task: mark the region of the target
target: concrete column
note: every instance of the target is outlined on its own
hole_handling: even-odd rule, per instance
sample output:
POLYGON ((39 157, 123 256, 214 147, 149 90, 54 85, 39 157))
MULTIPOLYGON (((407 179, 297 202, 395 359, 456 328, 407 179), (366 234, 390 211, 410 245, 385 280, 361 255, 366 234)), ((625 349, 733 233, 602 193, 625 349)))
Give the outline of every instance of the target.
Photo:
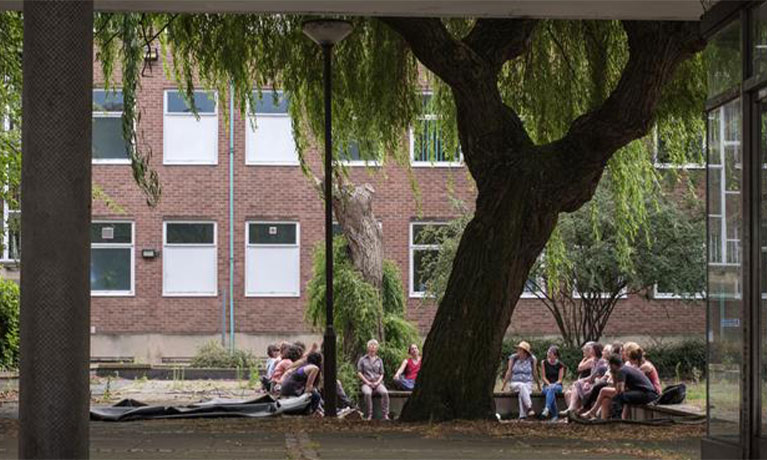
POLYGON ((21 308, 20 423, 19 458, 87 458, 89 451, 88 421, 89 417, 89 326, 90 322, 89 249, 89 228, 91 209, 91 133, 93 1, 26 1, 23 7, 24 18, 22 147, 23 151, 21 215, 22 223, 21 308))

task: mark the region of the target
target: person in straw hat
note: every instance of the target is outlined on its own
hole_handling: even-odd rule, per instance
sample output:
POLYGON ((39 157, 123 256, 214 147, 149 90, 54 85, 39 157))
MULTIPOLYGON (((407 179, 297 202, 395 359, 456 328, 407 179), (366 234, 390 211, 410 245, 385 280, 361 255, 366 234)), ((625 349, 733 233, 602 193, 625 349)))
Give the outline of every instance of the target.
POLYGON ((534 355, 532 355, 529 343, 525 341, 521 341, 517 346, 517 352, 509 356, 508 369, 504 377, 501 392, 505 391, 507 384, 508 384, 512 393, 518 393, 519 407, 519 419, 525 419, 529 416, 536 415, 532 408, 531 394, 533 390, 533 382, 535 382, 540 391, 540 384, 537 367, 537 361, 534 355))

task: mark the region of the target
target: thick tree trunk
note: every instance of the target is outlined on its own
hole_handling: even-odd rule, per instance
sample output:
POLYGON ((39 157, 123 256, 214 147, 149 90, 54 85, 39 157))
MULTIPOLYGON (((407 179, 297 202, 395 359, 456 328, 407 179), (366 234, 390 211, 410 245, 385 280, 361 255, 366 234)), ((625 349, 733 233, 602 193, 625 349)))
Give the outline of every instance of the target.
POLYGON ((403 411, 403 420, 444 420, 456 418, 489 418, 495 415, 493 392, 496 381, 502 341, 511 319, 513 307, 522 291, 530 269, 547 241, 556 224, 556 213, 543 213, 535 211, 532 188, 527 180, 515 180, 499 175, 489 189, 480 192, 475 216, 468 225, 461 240, 444 299, 440 305, 424 347, 424 360, 415 390, 403 411))

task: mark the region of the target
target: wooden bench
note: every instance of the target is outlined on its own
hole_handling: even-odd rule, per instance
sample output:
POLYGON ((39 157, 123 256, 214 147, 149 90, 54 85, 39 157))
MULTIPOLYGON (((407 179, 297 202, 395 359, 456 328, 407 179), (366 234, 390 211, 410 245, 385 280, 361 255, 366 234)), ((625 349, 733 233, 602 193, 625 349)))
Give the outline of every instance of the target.
MULTIPOLYGON (((515 418, 519 416, 518 394, 496 392, 494 395, 496 411, 503 419, 515 418)), ((389 409, 391 418, 398 418, 411 392, 391 390, 389 392, 390 405, 389 409)), ((531 396, 534 411, 538 414, 542 411, 545 405, 545 396, 539 392, 534 392, 531 396)), ((373 416, 376 420, 382 418, 380 395, 374 395, 373 400, 373 416)), ((557 394, 557 405, 560 410, 564 410, 566 407, 563 394, 557 394)), ((364 410, 363 396, 360 393, 358 401, 360 401, 360 407, 364 410)))
POLYGON ((705 417, 705 411, 695 406, 687 404, 677 404, 673 405, 629 405, 629 419, 639 421, 647 421, 659 419, 667 419, 678 421, 705 417))

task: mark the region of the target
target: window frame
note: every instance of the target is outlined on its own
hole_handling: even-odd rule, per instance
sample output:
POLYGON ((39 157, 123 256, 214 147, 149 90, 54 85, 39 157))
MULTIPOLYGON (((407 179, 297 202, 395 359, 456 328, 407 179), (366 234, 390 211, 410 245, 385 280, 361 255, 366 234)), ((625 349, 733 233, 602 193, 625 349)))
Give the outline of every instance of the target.
POLYGON ((168 160, 166 153, 168 149, 167 123, 165 123, 166 117, 179 118, 186 118, 190 117, 198 121, 195 117, 194 113, 184 113, 168 112, 168 96, 171 92, 182 93, 176 88, 165 88, 163 92, 163 166, 217 166, 219 162, 219 122, 218 118, 219 110, 219 102, 218 91, 209 91, 202 89, 195 89, 194 92, 201 92, 210 95, 212 92, 214 100, 214 109, 213 113, 206 112, 202 113, 198 112, 199 118, 215 118, 215 134, 214 151, 212 155, 212 160, 206 161, 191 161, 187 160, 183 161, 172 160, 168 160))
POLYGON ((408 251, 409 265, 408 269, 409 287, 409 298, 435 298, 424 291, 414 291, 415 271, 415 267, 414 263, 415 259, 415 251, 422 250, 431 251, 435 250, 439 251, 441 245, 435 244, 424 245, 422 244, 414 244, 414 226, 418 225, 427 226, 444 226, 449 225, 449 221, 439 221, 433 220, 429 221, 409 221, 409 238, 408 251))
POLYGON ((203 219, 197 220, 163 220, 162 225, 162 249, 163 255, 162 278, 162 297, 175 297, 179 298, 190 297, 218 297, 219 286, 218 253, 218 230, 216 221, 203 219), (213 248, 215 253, 214 261, 215 265, 214 270, 216 281, 213 293, 169 293, 167 290, 165 272, 165 253, 167 247, 179 247, 184 248, 188 247, 205 248, 213 248), (167 243, 167 224, 213 224, 213 244, 193 243, 167 243))
POLYGON ((135 228, 135 222, 130 220, 108 219, 93 219, 90 224, 131 224, 131 243, 90 243, 90 249, 98 248, 105 249, 122 249, 129 248, 131 256, 130 259, 130 291, 118 291, 90 290, 91 297, 135 297, 135 291, 136 264, 135 255, 136 251, 135 228))
POLYGON ((10 245, 10 229, 8 224, 11 214, 16 214, 21 216, 21 209, 11 209, 8 205, 7 200, 3 200, 3 219, 2 223, 3 227, 3 235, 2 239, 3 249, 0 263, 9 264, 17 264, 21 261, 20 257, 16 258, 12 258, 9 251, 10 245))
MULTIPOLYGON (((415 145, 415 130, 412 125, 408 128, 409 160, 411 167, 422 168, 459 168, 464 166, 464 156, 459 144, 459 156, 458 161, 414 161, 415 145)), ((434 114, 425 114, 417 117, 417 121, 435 121, 439 118, 434 114)), ((433 91, 421 91, 421 97, 433 97, 434 93, 433 91)))
MULTIPOLYGON (((252 121, 257 127, 258 123, 258 118, 263 118, 286 119, 290 120, 292 127, 292 120, 289 110, 284 113, 264 112, 256 112, 251 110, 250 100, 248 105, 244 122, 245 124, 245 166, 300 166, 300 161, 297 155, 295 160, 270 162, 266 161, 260 161, 257 159, 250 159, 249 151, 252 147, 250 137, 247 130, 252 130, 251 125, 252 121)), ((280 93, 280 98, 284 97, 284 90, 267 90, 261 89, 262 99, 266 97, 273 97, 271 93, 280 93)), ((297 153, 297 148, 295 139, 291 132, 291 140, 297 153)), ((288 107, 290 103, 288 100, 288 107)))
POLYGON ((243 281, 244 296, 247 298, 301 298, 301 292, 301 230, 299 221, 281 220, 245 220, 245 243, 243 281), (253 248, 261 248, 259 247, 278 248, 294 248, 298 250, 298 288, 295 294, 285 293, 254 293, 248 291, 248 249, 253 248), (296 240, 295 244, 268 244, 250 243, 249 239, 250 233, 250 226, 253 224, 260 224, 271 225, 269 224, 295 225, 296 235, 296 240))
POLYGON ((697 293, 692 295, 681 295, 658 291, 658 285, 654 283, 652 290, 652 296, 654 300, 681 300, 685 301, 694 300, 705 300, 706 298, 705 294, 701 293, 697 293))
MULTIPOLYGON (((131 165, 131 158, 118 159, 114 158, 98 159, 92 158, 92 164, 97 165, 131 165)), ((92 110, 92 120, 96 118, 121 118, 123 114, 123 111, 98 111, 92 110)), ((109 91, 103 88, 93 88, 92 92, 101 91, 108 93, 109 91)), ((122 93, 122 88, 116 88, 112 91, 122 93)), ((131 140, 126 142, 134 142, 131 140)))
MULTIPOLYGON (((687 163, 680 165, 676 165, 672 163, 658 161, 660 136, 658 131, 657 124, 653 128, 653 156, 652 154, 653 165, 656 169, 667 170, 675 169, 678 170, 706 170, 706 162, 698 163, 687 163)), ((702 158, 705 160, 707 149, 707 140, 705 134, 701 140, 701 147, 703 154, 702 158)))
POLYGON ((339 151, 338 164, 348 167, 362 167, 379 168, 383 166, 382 160, 350 160, 341 158, 339 151))

